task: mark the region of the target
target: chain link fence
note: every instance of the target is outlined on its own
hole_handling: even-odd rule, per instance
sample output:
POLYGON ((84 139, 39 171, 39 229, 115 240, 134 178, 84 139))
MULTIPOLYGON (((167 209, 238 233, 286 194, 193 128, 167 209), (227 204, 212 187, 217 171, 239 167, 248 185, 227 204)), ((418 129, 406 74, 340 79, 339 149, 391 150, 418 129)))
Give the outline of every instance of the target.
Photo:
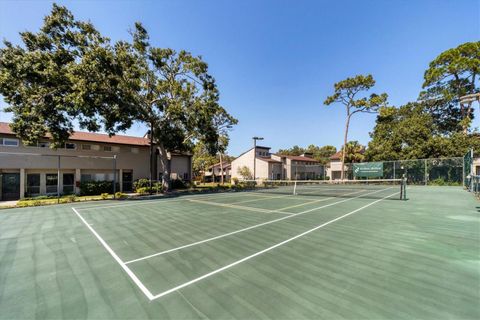
MULTIPOLYGON (((439 185, 462 186, 464 177, 464 157, 452 157, 450 158, 441 158, 419 159, 405 160, 387 161, 383 161, 383 176, 378 178, 387 179, 397 179, 406 178, 408 184, 419 185, 439 185)), ((348 167, 345 177, 348 179, 354 179, 353 166, 346 164, 348 167)))

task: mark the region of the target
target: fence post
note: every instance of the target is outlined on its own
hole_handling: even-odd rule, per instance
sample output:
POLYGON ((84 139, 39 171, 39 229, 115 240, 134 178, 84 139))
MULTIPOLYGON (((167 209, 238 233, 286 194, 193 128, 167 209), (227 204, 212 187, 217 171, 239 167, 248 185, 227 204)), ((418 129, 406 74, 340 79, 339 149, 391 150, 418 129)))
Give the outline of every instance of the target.
POLYGON ((114 155, 113 158, 113 178, 114 176, 113 183, 113 199, 116 199, 115 192, 116 194, 116 155, 114 155))
POLYGON ((396 161, 393 161, 393 178, 394 180, 396 175, 395 172, 396 161))
POLYGON ((58 154, 57 169, 57 203, 60 203, 60 170, 61 162, 60 164, 61 158, 60 154, 59 156, 58 154))
POLYGON ((426 176, 424 176, 425 182, 425 187, 428 183, 428 176, 426 175, 428 175, 427 171, 428 173, 427 168, 427 159, 424 160, 425 171, 424 175, 426 176))

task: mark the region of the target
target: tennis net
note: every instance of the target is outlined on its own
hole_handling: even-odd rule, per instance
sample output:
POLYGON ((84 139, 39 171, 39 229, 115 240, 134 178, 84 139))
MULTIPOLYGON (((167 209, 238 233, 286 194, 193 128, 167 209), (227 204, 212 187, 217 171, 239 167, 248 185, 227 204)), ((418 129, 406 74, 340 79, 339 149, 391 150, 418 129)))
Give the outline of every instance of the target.
POLYGON ((398 192, 398 196, 396 195, 389 198, 406 200, 406 183, 405 179, 372 179, 370 180, 278 180, 246 180, 239 182, 246 190, 264 193, 284 194, 288 195, 311 196, 342 197, 349 197, 370 198, 375 199, 382 198, 393 193, 398 192))

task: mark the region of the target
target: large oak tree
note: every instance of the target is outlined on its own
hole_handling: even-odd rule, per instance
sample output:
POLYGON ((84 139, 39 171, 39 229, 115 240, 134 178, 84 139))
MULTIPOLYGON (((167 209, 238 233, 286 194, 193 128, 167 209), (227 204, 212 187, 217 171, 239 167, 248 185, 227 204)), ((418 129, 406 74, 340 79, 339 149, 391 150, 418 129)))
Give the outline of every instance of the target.
POLYGON ((222 132, 220 127, 233 125, 238 122, 219 104, 219 92, 214 78, 208 73, 208 65, 202 59, 184 50, 176 51, 172 49, 155 47, 150 44, 148 32, 140 23, 136 23, 133 35, 133 46, 142 71, 141 80, 141 89, 139 93, 139 108, 138 119, 148 125, 150 129, 150 136, 152 148, 154 144, 159 148, 162 171, 162 179, 166 188, 169 188, 169 178, 170 172, 167 151, 178 151, 191 150, 196 141, 201 141, 209 152, 213 155, 221 148, 218 142, 222 132))
POLYGON ((101 35, 91 23, 79 21, 64 7, 54 4, 51 14, 45 17, 43 25, 37 33, 27 31, 20 33, 23 45, 16 45, 4 40, 4 47, 0 49, 0 92, 8 106, 5 111, 13 113, 12 129, 26 144, 32 144, 48 134, 52 138, 52 147, 58 147, 66 141, 74 129, 75 121, 83 128, 92 131, 104 130, 110 134, 129 128, 134 120, 139 84, 136 62, 132 55, 131 46, 124 42, 117 42, 112 45, 109 39, 101 35))

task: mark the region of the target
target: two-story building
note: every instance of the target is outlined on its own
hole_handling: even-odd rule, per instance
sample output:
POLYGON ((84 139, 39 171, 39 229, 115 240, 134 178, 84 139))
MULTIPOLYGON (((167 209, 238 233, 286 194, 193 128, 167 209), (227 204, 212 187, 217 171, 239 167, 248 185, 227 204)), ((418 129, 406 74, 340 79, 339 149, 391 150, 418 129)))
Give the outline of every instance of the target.
MULTIPOLYGON (((87 181, 113 181, 115 172, 115 179, 119 184, 120 192, 132 192, 133 181, 143 178, 150 179, 150 155, 149 140, 145 137, 138 137, 122 135, 109 136, 104 134, 85 132, 74 132, 62 148, 52 149, 48 137, 43 139, 33 146, 26 146, 19 140, 11 130, 8 123, 0 122, 0 200, 13 200, 29 196, 46 195, 59 193, 64 194, 79 193, 80 182, 87 181)), ((168 153, 171 178, 187 181, 191 180, 192 164, 191 154, 168 153)), ((155 180, 161 180, 162 168, 156 151, 155 153, 156 171, 155 180)))
POLYGON ((223 162, 221 166, 219 162, 211 166, 209 166, 207 171, 205 171, 204 176, 205 182, 221 182, 222 180, 222 174, 223 176, 223 181, 226 182, 230 181, 231 175, 231 164, 228 162, 223 162))
POLYGON ((243 179, 248 178, 239 174, 242 168, 246 167, 250 173, 250 178, 254 178, 255 171, 255 179, 290 180, 306 180, 321 179, 324 173, 322 165, 308 154, 304 154, 299 156, 295 156, 276 154, 270 154, 270 147, 256 146, 256 148, 251 148, 232 161, 231 166, 231 172, 232 178, 243 179))

